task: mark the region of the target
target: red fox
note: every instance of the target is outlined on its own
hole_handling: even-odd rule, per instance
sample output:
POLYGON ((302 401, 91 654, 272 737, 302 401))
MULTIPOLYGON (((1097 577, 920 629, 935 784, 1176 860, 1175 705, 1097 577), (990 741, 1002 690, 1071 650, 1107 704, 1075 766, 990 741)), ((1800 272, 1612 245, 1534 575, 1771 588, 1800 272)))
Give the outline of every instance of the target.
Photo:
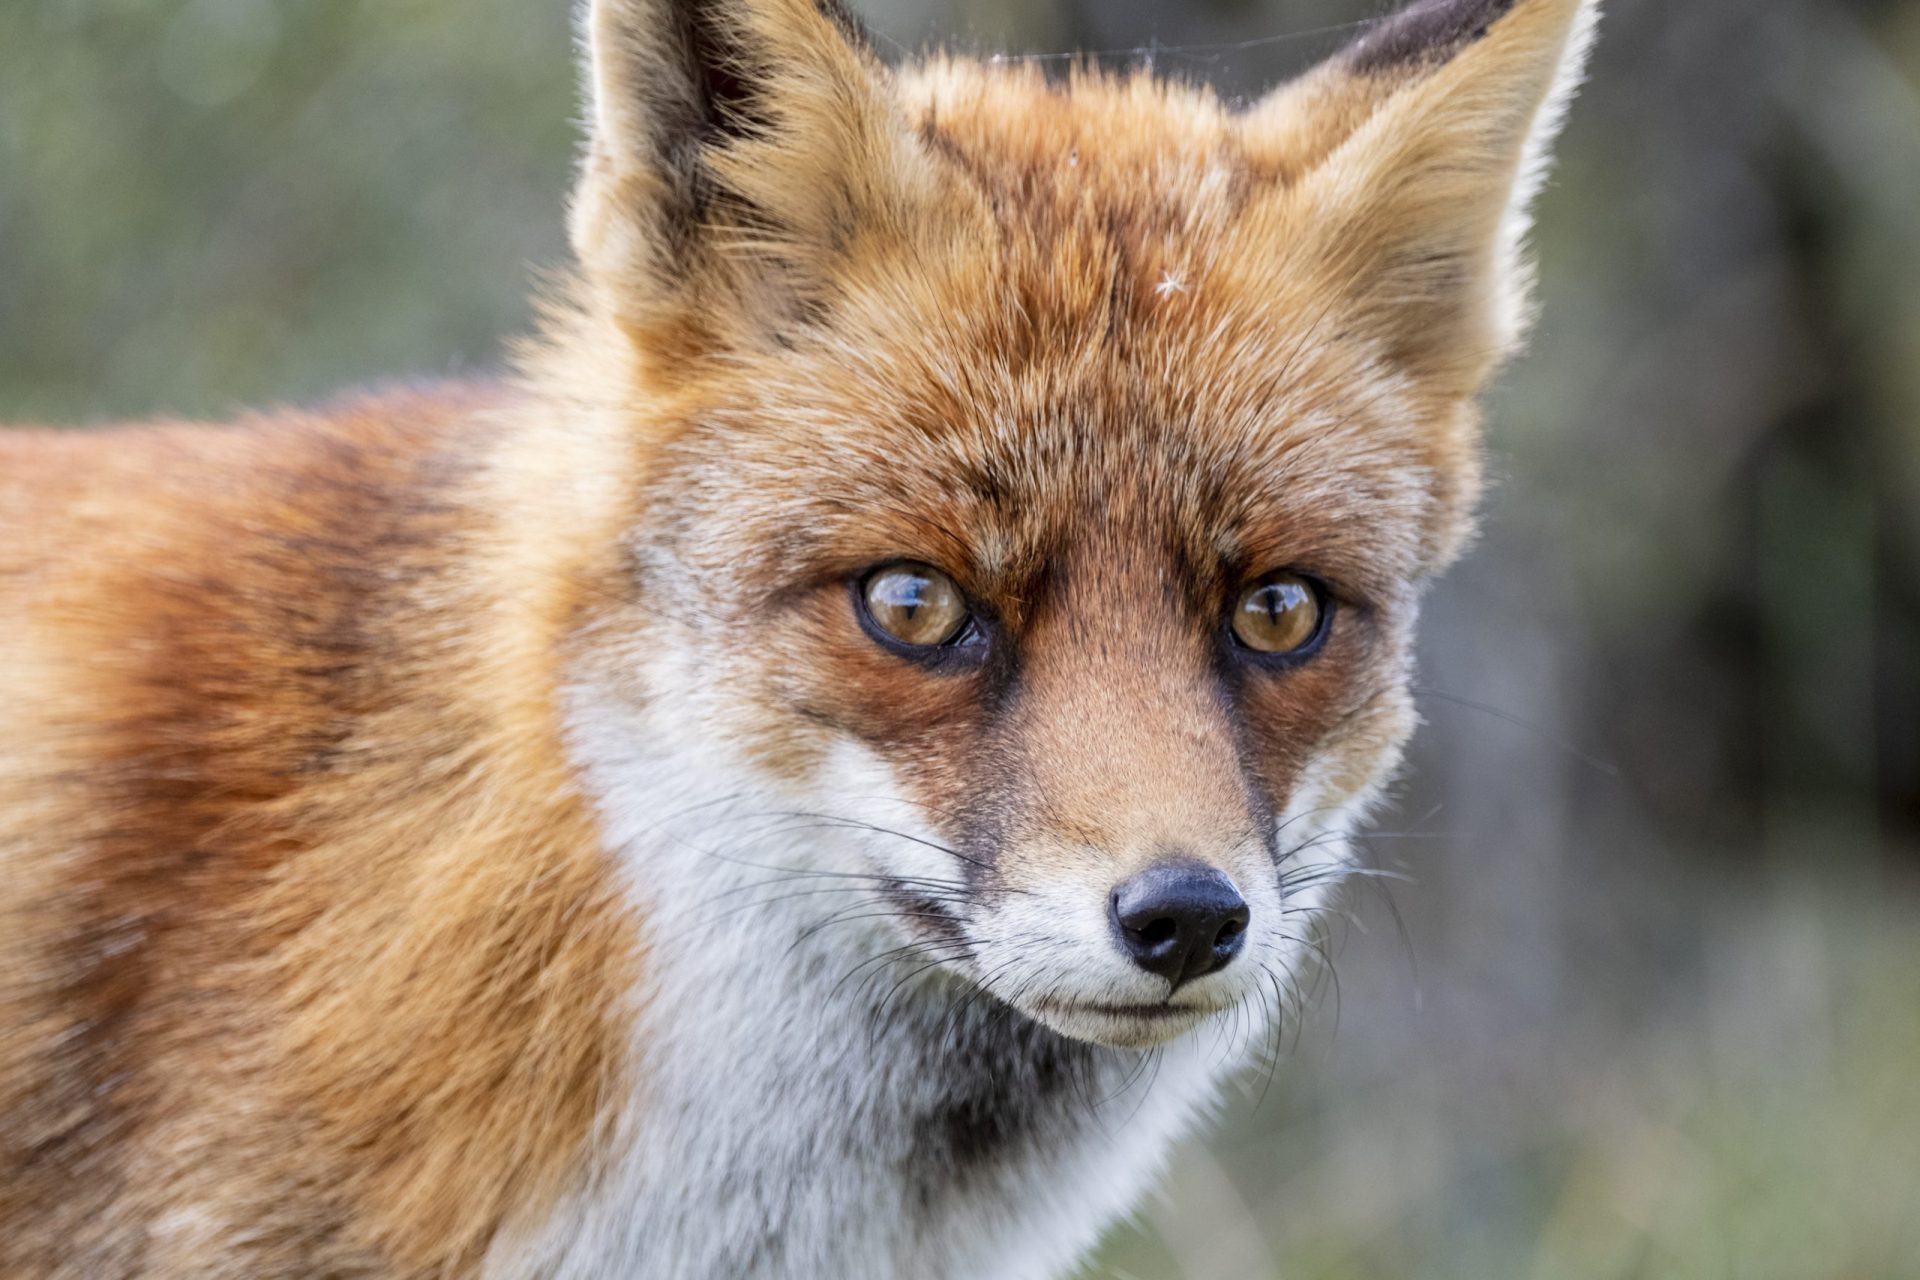
POLYGON ((1150 1186, 1172 1149, 1290 1008, 1316 924, 1353 864, 1346 842, 1390 776, 1410 728, 1410 638, 1421 590, 1463 544, 1479 485, 1477 398, 1527 325, 1527 215, 1591 37, 1593 0, 1426 0, 1375 25, 1318 70, 1243 108, 1153 76, 944 59, 888 68, 832 0, 597 0, 584 10, 591 133, 570 221, 577 267, 508 381, 364 399, 218 427, 163 422, 92 433, 0 432, 0 1274, 9 1277, 845 1277, 1004 1280, 1060 1275, 1150 1186))

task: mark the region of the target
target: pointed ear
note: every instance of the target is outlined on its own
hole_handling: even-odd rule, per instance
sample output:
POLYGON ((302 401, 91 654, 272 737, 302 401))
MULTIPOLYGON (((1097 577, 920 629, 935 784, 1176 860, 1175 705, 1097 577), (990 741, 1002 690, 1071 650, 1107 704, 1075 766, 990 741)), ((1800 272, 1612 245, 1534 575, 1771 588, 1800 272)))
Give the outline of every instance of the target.
POLYGON ((1289 225, 1307 229, 1300 247, 1313 255, 1322 289, 1347 296, 1347 317, 1402 366, 1468 393, 1476 391, 1522 340, 1530 320, 1532 273, 1525 251, 1531 206, 1546 176, 1552 144, 1583 71, 1597 13, 1597 0, 1423 0, 1374 27, 1330 62, 1255 108, 1249 126, 1296 176, 1287 191, 1289 225))
POLYGON ((832 0, 589 0, 583 15, 590 105, 588 146, 571 216, 571 237, 591 298, 655 351, 694 356, 775 337, 782 326, 806 316, 831 278, 834 262, 864 230, 898 227, 920 157, 895 112, 882 69, 853 19, 832 0))

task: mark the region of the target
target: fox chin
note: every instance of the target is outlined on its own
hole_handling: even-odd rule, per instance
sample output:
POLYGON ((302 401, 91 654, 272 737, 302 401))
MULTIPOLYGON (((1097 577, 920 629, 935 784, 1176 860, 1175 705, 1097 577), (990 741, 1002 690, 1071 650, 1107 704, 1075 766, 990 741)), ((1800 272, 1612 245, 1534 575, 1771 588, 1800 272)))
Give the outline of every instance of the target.
POLYGON ((1478 397, 1521 342, 1529 319, 1528 215, 1593 31, 1592 0, 1425 0, 1372 26, 1323 66, 1245 106, 1152 75, 941 58, 888 67, 832 0, 594 0, 580 12, 590 111, 570 226, 575 265, 505 380, 380 394, 218 426, 158 421, 90 432, 0 431, 0 869, 0 1276, 1035 1279, 1063 1274, 1137 1201, 1237 1070, 1268 1063, 1353 857, 1348 840, 1390 779, 1414 721, 1408 685, 1417 603, 1468 536, 1481 477, 1478 397))

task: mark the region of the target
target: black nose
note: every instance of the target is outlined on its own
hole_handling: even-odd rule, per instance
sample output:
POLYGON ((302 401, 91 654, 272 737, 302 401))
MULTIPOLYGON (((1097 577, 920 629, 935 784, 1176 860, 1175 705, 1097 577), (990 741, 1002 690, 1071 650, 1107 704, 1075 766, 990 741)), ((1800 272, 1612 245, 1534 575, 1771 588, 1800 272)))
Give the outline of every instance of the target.
POLYGON ((1186 982, 1224 967, 1242 947, 1251 912, 1238 891, 1221 871, 1196 861, 1183 859, 1156 864, 1114 889, 1110 899, 1110 916, 1121 946, 1141 968, 1167 979, 1176 988, 1186 982))

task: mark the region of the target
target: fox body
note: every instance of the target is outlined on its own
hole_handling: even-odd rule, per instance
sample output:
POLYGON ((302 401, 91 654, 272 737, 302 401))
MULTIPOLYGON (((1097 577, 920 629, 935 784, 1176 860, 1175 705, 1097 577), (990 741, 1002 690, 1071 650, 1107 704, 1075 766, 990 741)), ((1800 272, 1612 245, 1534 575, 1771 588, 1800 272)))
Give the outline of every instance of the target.
POLYGON ((1583 0, 1430 0, 1376 26, 1325 66, 1244 109, 1154 78, 948 60, 885 69, 844 14, 812 0, 600 0, 585 11, 591 134, 571 223, 578 268, 510 382, 409 392, 235 424, 0 434, 0 867, 0 1273, 8 1276, 1037 1277, 1059 1274, 1137 1199, 1230 1074, 1268 1053, 1362 820, 1410 732, 1409 645, 1419 593, 1467 534, 1478 483, 1476 399, 1525 326, 1525 217, 1592 26, 1583 0))

